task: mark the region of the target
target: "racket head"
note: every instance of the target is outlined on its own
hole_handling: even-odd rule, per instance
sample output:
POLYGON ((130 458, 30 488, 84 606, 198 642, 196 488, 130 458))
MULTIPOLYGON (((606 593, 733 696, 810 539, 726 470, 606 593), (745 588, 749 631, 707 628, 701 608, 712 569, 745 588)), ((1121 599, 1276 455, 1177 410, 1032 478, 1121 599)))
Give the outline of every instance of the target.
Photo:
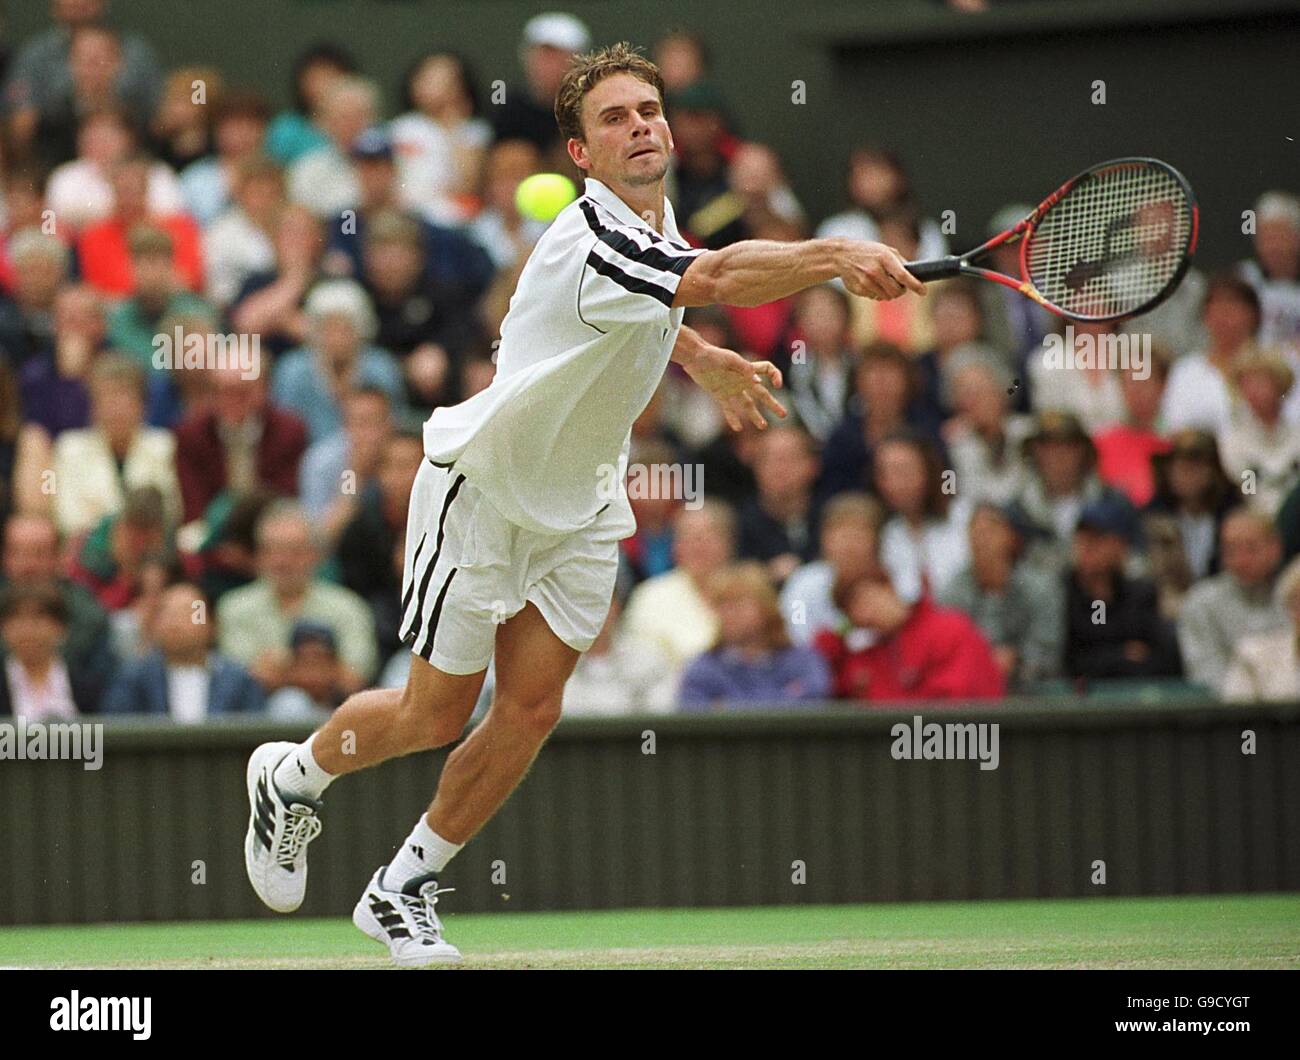
POLYGON ((1155 158, 1131 157, 1102 162, 1075 176, 1050 195, 1010 233, 1020 235, 1021 290, 1060 316, 1079 321, 1109 321, 1139 315, 1156 307, 1174 292, 1188 268, 1197 243, 1199 219, 1194 193, 1185 177, 1169 164, 1155 158))

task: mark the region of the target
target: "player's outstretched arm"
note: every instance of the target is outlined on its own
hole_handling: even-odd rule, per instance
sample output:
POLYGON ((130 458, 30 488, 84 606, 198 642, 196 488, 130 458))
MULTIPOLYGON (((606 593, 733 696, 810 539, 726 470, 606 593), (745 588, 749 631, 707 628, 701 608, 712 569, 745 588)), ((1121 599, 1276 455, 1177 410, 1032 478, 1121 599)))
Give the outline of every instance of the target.
POLYGON ((904 260, 894 248, 880 243, 843 239, 816 239, 794 242, 747 240, 697 256, 683 273, 672 304, 673 308, 717 304, 754 306, 773 301, 838 277, 852 294, 879 300, 893 299, 908 291, 924 294, 924 285, 907 271, 904 260))
POLYGON ((692 380, 717 401, 730 428, 739 432, 745 419, 761 430, 767 427, 764 408, 783 419, 787 411, 766 387, 780 388, 783 384, 780 370, 769 361, 749 361, 739 353, 709 344, 693 329, 683 326, 679 330, 671 359, 682 365, 692 380))

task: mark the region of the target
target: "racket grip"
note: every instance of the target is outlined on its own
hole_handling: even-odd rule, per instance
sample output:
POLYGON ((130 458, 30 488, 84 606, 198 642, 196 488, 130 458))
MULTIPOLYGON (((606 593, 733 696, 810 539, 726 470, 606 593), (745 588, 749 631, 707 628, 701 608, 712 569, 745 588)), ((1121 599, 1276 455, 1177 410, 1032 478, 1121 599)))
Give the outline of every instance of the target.
POLYGON ((943 258, 906 263, 907 270, 915 277, 923 282, 948 278, 958 276, 961 271, 961 259, 951 255, 943 258))

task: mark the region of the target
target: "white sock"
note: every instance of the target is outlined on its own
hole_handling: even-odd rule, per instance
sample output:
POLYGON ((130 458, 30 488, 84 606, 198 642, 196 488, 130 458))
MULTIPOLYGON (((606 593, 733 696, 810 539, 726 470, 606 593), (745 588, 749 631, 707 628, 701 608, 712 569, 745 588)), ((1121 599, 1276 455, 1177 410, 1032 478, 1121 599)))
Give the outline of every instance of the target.
POLYGON ((284 794, 296 794, 318 801, 335 776, 327 772, 316 762, 312 750, 314 734, 285 757, 275 771, 273 778, 276 787, 284 794))
POLYGON ((416 877, 441 872, 463 845, 450 842, 435 833, 428 824, 423 814, 409 837, 404 842, 387 867, 382 882, 384 886, 399 888, 416 877))

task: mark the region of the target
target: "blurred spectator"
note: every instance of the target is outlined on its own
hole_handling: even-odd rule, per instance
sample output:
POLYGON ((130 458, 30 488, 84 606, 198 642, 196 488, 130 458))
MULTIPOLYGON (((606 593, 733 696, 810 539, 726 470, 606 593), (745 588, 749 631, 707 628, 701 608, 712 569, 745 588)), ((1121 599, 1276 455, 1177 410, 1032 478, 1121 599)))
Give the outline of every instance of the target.
MULTIPOLYGON (((51 0, 50 9, 55 26, 25 42, 14 58, 5 87, 5 108, 10 116, 10 131, 17 155, 29 149, 42 116, 65 112, 76 95, 77 79, 104 76, 81 55, 75 75, 71 58, 73 36, 82 28, 99 25, 105 17, 108 0, 51 0)), ((113 97, 143 122, 154 110, 161 88, 161 68, 153 48, 136 33, 125 33, 114 39, 110 82, 113 97)))
POLYGON ((1283 404, 1295 381, 1294 371, 1279 354, 1261 352, 1240 357, 1234 364, 1233 379, 1241 399, 1227 428, 1221 437, 1221 449, 1224 469, 1230 477, 1242 485, 1243 492, 1254 496, 1254 503, 1271 515, 1276 513, 1286 495, 1300 480, 1300 426, 1282 419, 1283 404))
POLYGON ((945 440, 961 495, 974 500, 985 500, 1000 505, 1012 501, 1024 490, 1030 474, 1024 456, 1024 444, 1033 426, 1028 416, 1009 413, 1008 389, 993 363, 978 359, 957 368, 952 377, 954 416, 944 426, 945 440))
POLYGON ((294 623, 306 619, 327 626, 337 639, 342 664, 340 681, 348 693, 364 688, 378 667, 373 621, 365 602, 351 591, 313 576, 321 557, 316 528, 300 507, 290 502, 278 501, 264 511, 257 525, 256 539, 258 578, 248 585, 225 593, 218 605, 219 644, 222 651, 249 669, 268 693, 295 682, 297 661, 290 648, 294 623))
POLYGON ((159 490, 153 486, 148 485, 128 490, 120 511, 101 518, 77 544, 77 550, 70 565, 70 575, 93 593, 98 603, 111 613, 130 608, 144 592, 160 588, 157 582, 149 583, 147 568, 161 563, 170 570, 176 567, 171 521, 159 490))
POLYGON ((67 628, 67 612, 58 591, 51 583, 7 585, 0 593, 0 645, 3 667, 0 683, 0 715, 20 716, 32 723, 42 723, 98 710, 103 688, 97 677, 77 670, 59 651, 67 628))
POLYGON ((1240 703, 1277 702, 1293 703, 1300 699, 1300 576, 1300 561, 1292 560, 1278 577, 1274 598, 1287 617, 1287 623, 1276 631, 1247 635, 1238 641, 1222 690, 1222 699, 1240 703))
POLYGON ((83 279, 102 293, 112 296, 126 296, 134 291, 136 283, 128 241, 133 229, 145 223, 165 232, 171 241, 172 261, 180 282, 192 291, 202 289, 202 262, 199 230, 192 220, 181 214, 153 215, 147 201, 150 162, 140 155, 119 161, 112 169, 113 213, 106 219, 82 230, 77 249, 83 279))
POLYGON ((392 556, 405 532, 410 497, 416 474, 424 458, 422 433, 416 428, 393 433, 384 444, 377 478, 360 491, 354 515, 342 530, 336 551, 341 569, 343 584, 368 603, 374 622, 379 651, 385 659, 400 647, 401 598, 402 588, 401 571, 392 564, 392 556))
POLYGON ((47 214, 44 197, 45 177, 43 170, 32 164, 15 164, 4 168, 0 176, 3 187, 3 200, 0 204, 0 291, 11 294, 17 284, 9 244, 15 234, 29 228, 42 230, 42 234, 54 234, 66 243, 71 241, 67 227, 59 224, 58 215, 47 214))
POLYGON ((675 148, 672 176, 675 187, 673 206, 680 230, 703 245, 715 249, 744 238, 744 229, 736 201, 731 192, 729 165, 738 144, 729 131, 726 104, 719 89, 712 82, 698 81, 667 96, 665 103, 675 148))
POLYGON ((108 317, 108 341, 116 352, 130 356, 146 373, 158 370, 153 360, 157 347, 156 337, 162 332, 171 341, 171 335, 161 331, 160 325, 165 317, 180 314, 198 314, 210 319, 215 328, 216 320, 204 299, 181 287, 174 264, 175 250, 172 238, 164 229, 142 223, 131 229, 127 238, 131 269, 134 279, 132 296, 119 301, 108 317))
POLYGON ((849 342, 849 296, 841 289, 827 284, 808 289, 797 296, 794 322, 795 332, 802 344, 792 356, 784 378, 785 390, 784 401, 808 432, 819 442, 824 443, 847 414, 856 358, 849 342))
POLYGON ((1245 636, 1277 631, 1286 625, 1286 611, 1274 596, 1275 577, 1281 562, 1281 543, 1269 516, 1255 509, 1242 508, 1227 515, 1220 530, 1224 572, 1197 582, 1188 593, 1178 622, 1178 641, 1189 678, 1218 694, 1222 692, 1232 657, 1238 644, 1245 636))
POLYGON ((395 146, 403 204, 409 208, 429 212, 434 218, 453 223, 464 220, 471 211, 466 208, 469 200, 478 190, 485 153, 493 135, 491 126, 479 114, 480 108, 473 76, 464 57, 449 51, 436 50, 425 53, 412 64, 403 79, 403 113, 387 126, 395 146))
POLYGON ((449 285, 436 278, 427 257, 427 243, 416 219, 392 211, 373 216, 366 228, 362 282, 374 305, 378 322, 375 342, 401 359, 405 378, 407 398, 414 407, 427 409, 460 401, 460 366, 467 351, 484 340, 474 309, 474 294, 458 285, 449 285))
POLYGON ((830 691, 830 674, 825 660, 814 649, 791 644, 780 611, 777 595, 762 565, 748 561, 714 572, 707 584, 707 597, 718 618, 718 636, 712 647, 689 663, 682 677, 679 699, 681 710, 697 712, 722 707, 783 707, 802 701, 824 699, 830 691))
POLYGON ((1155 584, 1144 578, 1130 578, 1125 572, 1129 548, 1138 535, 1138 524, 1132 509, 1119 497, 1106 497, 1090 502, 1082 509, 1073 536, 1073 560, 1065 580, 1067 625, 1064 662, 1067 675, 1086 680, 1177 676, 1179 669, 1178 650, 1171 627, 1159 616, 1155 584))
MULTIPOLYGON (((879 222, 881 217, 901 209, 916 208, 908 177, 900 160, 892 152, 870 145, 854 148, 849 158, 846 179, 846 186, 849 208, 826 219, 816 230, 817 237, 873 241, 880 240, 879 222)), ((927 218, 920 221, 917 259, 938 258, 948 254, 948 243, 938 224, 927 218)))
POLYGON ((1096 451, 1091 440, 1076 417, 1068 413, 1049 410, 1038 413, 1033 432, 1026 441, 1030 473, 1029 480, 1017 500, 1031 521, 1047 532, 1061 558, 1068 551, 1080 511, 1087 504, 1108 495, 1119 496, 1117 492, 1104 486, 1096 474, 1096 451))
POLYGON ((654 643, 677 669, 713 644, 717 634, 717 618, 708 605, 704 590, 710 576, 733 560, 736 539, 736 522, 733 510, 723 502, 709 498, 696 509, 684 509, 679 512, 674 530, 673 551, 677 569, 642 582, 632 591, 624 618, 624 629, 630 636, 654 643))
POLYGON ((884 439, 898 433, 911 430, 929 435, 939 424, 915 400, 916 388, 912 362, 901 350, 889 343, 879 342, 866 348, 854 372, 854 391, 847 414, 826 442, 823 453, 823 469, 819 492, 826 497, 845 490, 858 490, 870 487, 874 451, 884 439))
MULTIPOLYGON (((170 541, 163 548, 143 552, 131 577, 123 581, 125 605, 109 612, 113 649, 122 666, 139 661, 156 648, 155 623, 166 590, 185 579, 186 573, 176 553, 170 550, 170 541)), ((95 560, 113 562, 111 548, 115 544, 110 533, 107 549, 102 539, 95 543, 93 533, 83 544, 82 554, 93 565, 95 560)), ((106 526, 113 532, 117 531, 110 520, 106 520, 106 526)))
MULTIPOLYGON (((847 620, 835 603, 836 592, 863 575, 879 573, 878 534, 885 515, 877 501, 863 493, 842 493, 828 502, 823 512, 820 530, 820 559, 805 564, 790 574, 781 591, 781 607, 792 643, 810 645, 815 634, 824 629, 841 630, 847 620)), ((919 581, 913 590, 909 588, 909 598, 914 599, 920 595, 919 581)))
POLYGON ((1025 561, 1025 541, 1037 532, 1014 504, 1000 505, 985 501, 976 506, 969 525, 970 562, 937 597, 940 603, 956 608, 971 617, 992 646, 999 669, 1010 687, 1024 691, 1036 682, 1058 676, 1061 668, 1065 636, 1065 601, 1060 584, 1052 574, 1025 561))
POLYGON ((1243 503, 1242 491, 1223 471, 1214 437, 1207 432, 1188 429, 1179 431, 1171 437, 1168 451, 1154 457, 1155 495, 1145 511, 1144 530, 1149 544, 1152 575, 1160 589, 1162 614, 1174 618, 1180 613, 1185 593, 1193 583, 1220 571, 1219 545, 1221 526, 1228 513, 1243 503))
POLYGON ((315 442, 306 450, 299 474, 299 491, 302 506, 320 527, 324 541, 332 542, 357 512, 358 498, 378 476, 385 447, 394 429, 390 397, 379 387, 364 385, 351 390, 344 399, 342 424, 340 429, 315 442))
POLYGON ((276 404, 297 414, 307 424, 309 441, 316 442, 341 426, 341 400, 354 386, 373 385, 385 391, 395 405, 404 406, 404 387, 401 367, 389 353, 370 344, 378 327, 374 311, 364 290, 352 281, 338 280, 321 283, 312 290, 304 307, 309 327, 307 345, 282 355, 275 366, 271 393, 276 404))
MULTIPOLYGON (((499 300, 502 294, 507 303, 533 245, 547 226, 542 222, 523 217, 517 210, 516 193, 519 184, 528 177, 540 171, 540 155, 535 145, 526 140, 505 140, 496 142, 489 150, 484 165, 482 185, 482 208, 469 223, 466 230, 470 237, 487 251, 497 271, 508 273, 509 279, 504 290, 494 296, 499 300)), ((504 307, 490 319, 494 335, 505 312, 504 307)), ((492 288, 495 293, 502 279, 499 275, 492 288)))
POLYGON ((1265 343, 1300 345, 1300 199, 1288 192, 1270 191, 1262 196, 1255 205, 1254 257, 1238 266, 1239 275, 1257 291, 1261 313, 1260 340, 1265 343))
MULTIPOLYGON (((852 298, 852 335, 857 346, 877 339, 890 340, 912 356, 934 348, 935 337, 930 299, 908 292, 899 298, 886 301, 852 298)), ((896 249, 905 261, 917 260, 921 230, 919 218, 911 208, 902 208, 882 216, 879 223, 880 241, 896 249)))
POLYGON ((209 155, 213 148, 213 129, 211 117, 222 105, 224 98, 224 81, 220 72, 211 66, 183 66, 167 74, 161 98, 149 124, 150 149, 174 172, 180 172, 191 164, 209 155))
POLYGON ((1121 370, 1120 349, 1127 350, 1130 366, 1143 338, 1135 333, 1116 334, 1115 324, 1106 322, 1074 322, 1061 339, 1064 346, 1065 364, 1052 364, 1047 349, 1043 348, 1028 358, 1028 376, 1033 408, 1039 411, 1051 409, 1073 414, 1089 433, 1124 420, 1126 411, 1121 376, 1126 373, 1121 370), (1074 336, 1073 349, 1068 349, 1070 333, 1074 336), (1112 364, 1111 348, 1116 359, 1112 364))
POLYGON ((164 590, 151 635, 158 646, 141 659, 125 665, 106 694, 102 711, 107 714, 162 714, 177 722, 194 723, 225 714, 258 712, 264 708, 263 691, 243 667, 213 649, 212 623, 208 612, 209 602, 199 587, 181 582, 164 590))
POLYGON ((206 269, 208 298, 223 309, 234 301, 250 277, 275 271, 276 262, 275 242, 284 204, 284 185, 282 172, 274 163, 258 155, 236 164, 229 175, 231 202, 208 226, 204 233, 203 251, 206 269))
POLYGON ((580 20, 569 14, 555 12, 536 15, 524 25, 520 53, 525 75, 525 84, 508 86, 500 103, 494 99, 488 114, 496 140, 523 139, 535 144, 544 157, 549 168, 559 171, 570 166, 563 152, 564 145, 558 135, 554 114, 554 102, 561 80, 574 55, 586 51, 591 43, 589 31, 580 20))
POLYGON ((360 199, 360 188, 350 155, 352 145, 362 133, 376 122, 380 112, 379 89, 369 80, 351 74, 331 80, 323 92, 320 103, 319 124, 329 141, 301 155, 289 166, 287 184, 289 197, 293 202, 306 207, 328 225, 342 225, 345 211, 356 208, 360 199))
POLYGON ((175 439, 169 431, 144 426, 145 377, 138 365, 116 354, 99 357, 90 373, 91 427, 64 431, 55 442, 53 453, 54 482, 53 513, 60 530, 69 535, 92 529, 105 516, 121 511, 127 489, 150 485, 157 487, 168 515, 180 513, 179 487, 175 470, 175 439))
MULTIPOLYGON (((74 232, 109 217, 114 208, 113 174, 114 168, 136 150, 137 135, 127 116, 119 109, 110 106, 86 113, 77 132, 76 158, 60 165, 50 175, 46 190, 45 205, 62 224, 74 232)), ((148 169, 146 200, 148 214, 164 216, 179 213, 185 208, 182 190, 175 174, 165 163, 150 161, 148 169)))
POLYGON ((291 77, 293 107, 277 114, 268 128, 265 140, 266 153, 281 165, 288 166, 309 152, 328 145, 329 139, 317 123, 322 101, 329 88, 342 77, 356 73, 357 67, 351 56, 342 49, 330 44, 317 44, 308 48, 295 59, 291 77))
POLYGON ((801 426, 789 424, 770 427, 759 435, 753 463, 758 492, 739 509, 738 556, 760 561, 775 584, 779 585, 803 562, 813 559, 817 553, 819 507, 812 492, 818 476, 819 464, 816 443, 801 426))
POLYGON ((38 356, 48 360, 53 351, 54 327, 54 306, 60 288, 67 279, 70 255, 67 246, 56 236, 44 234, 39 228, 27 228, 15 233, 8 242, 8 251, 15 270, 12 297, 0 294, 0 354, 15 372, 20 371, 26 362, 38 356))
POLYGON ((619 620, 623 612, 622 595, 616 590, 602 630, 590 649, 580 657, 563 690, 563 713, 567 716, 618 716, 643 713, 661 714, 673 711, 676 703, 676 672, 670 662, 654 644, 637 639, 621 629, 619 620))
POLYGON ((391 229, 393 215, 401 217, 414 226, 412 240, 422 244, 420 282, 427 286, 426 294, 445 312, 449 304, 471 303, 486 289, 493 275, 493 265, 486 252, 457 230, 408 213, 403 209, 392 140, 382 129, 368 129, 355 140, 350 150, 359 186, 356 214, 351 223, 331 225, 326 270, 333 275, 361 279, 367 268, 373 222, 381 220, 391 229))
POLYGON ((933 348, 915 359, 920 389, 919 400, 923 405, 930 421, 937 423, 949 418, 953 411, 953 379, 958 369, 981 357, 990 363, 996 363, 996 358, 978 345, 983 329, 980 301, 972 280, 958 280, 938 285, 927 298, 933 323, 933 348))
POLYGON ((954 576, 968 563, 969 555, 967 528, 971 505, 963 498, 955 501, 934 445, 917 435, 900 434, 884 439, 875 451, 875 480, 878 493, 890 515, 880 533, 881 562, 896 587, 920 583, 930 594, 940 595, 954 576))
POLYGON ((297 494, 299 468, 306 446, 306 429, 300 418, 267 402, 265 375, 260 371, 249 379, 241 369, 234 366, 212 372, 215 391, 215 406, 189 415, 176 428, 176 465, 185 523, 200 518, 214 499, 226 489, 241 494, 260 487, 288 498, 297 494))
POLYGON ((1161 401, 1172 362, 1172 355, 1166 346, 1152 344, 1150 370, 1144 377, 1132 372, 1120 373, 1120 383, 1125 409, 1124 419, 1094 434, 1094 445, 1097 452, 1097 473, 1102 482, 1121 491, 1139 508, 1151 502, 1156 488, 1153 459, 1169 450, 1169 442, 1163 435, 1160 413, 1161 401))
POLYGON ((258 334, 265 349, 277 357, 307 339, 311 326, 304 309, 306 295, 321 275, 320 268, 324 247, 322 224, 306 208, 289 205, 279 211, 272 230, 275 262, 272 268, 247 276, 229 308, 229 315, 236 332, 258 334))
POLYGON ((270 117, 270 107, 262 96, 254 92, 243 90, 222 93, 218 100, 208 100, 205 109, 210 108, 212 116, 212 136, 215 153, 204 152, 189 163, 179 175, 186 211, 202 226, 207 227, 231 206, 236 184, 243 167, 261 158, 260 151, 270 117))
POLYGON ((1241 357, 1254 351, 1261 320, 1260 300, 1253 287, 1232 274, 1220 274, 1209 281, 1202 312, 1209 345, 1205 352, 1184 355, 1175 362, 1162 402, 1161 418, 1168 430, 1188 426, 1201 428, 1218 435, 1229 426, 1233 409, 1233 395, 1230 383, 1234 363, 1241 357))
POLYGON ((88 675, 102 682, 110 678, 116 665, 111 641, 109 620, 105 611, 86 588, 65 575, 60 561, 58 532, 49 517, 21 514, 10 515, 4 525, 3 551, 0 557, 0 584, 30 586, 48 583, 54 585, 63 603, 66 632, 62 644, 63 654, 74 672, 88 675))
POLYGON ((865 575, 837 590, 836 603, 849 620, 847 631, 822 630, 814 639, 814 646, 829 661, 833 676, 833 693, 836 698, 869 701, 984 699, 1003 696, 1006 685, 990 646, 970 618, 960 612, 936 605, 927 594, 914 602, 899 597, 887 574, 865 575))
POLYGON ((321 721, 346 698, 347 671, 339 656, 338 637, 329 626, 318 622, 300 621, 294 625, 289 642, 290 658, 283 685, 273 692, 266 703, 269 716, 282 720, 321 721))
POLYGON ((664 82, 666 92, 677 92, 704 79, 708 74, 711 63, 707 45, 700 35, 687 29, 675 29, 661 36, 654 46, 654 61, 664 82))
MULTIPOLYGON (((685 495, 690 486, 694 498, 698 498, 703 491, 703 482, 685 477, 697 470, 681 463, 677 454, 669 444, 652 433, 646 442, 638 440, 633 426, 634 444, 623 486, 637 523, 636 533, 620 542, 621 554, 635 583, 666 573, 673 568, 673 529, 676 517, 684 502, 693 499, 685 495)), ((652 398, 649 408, 656 404, 658 398, 652 398)))
MULTIPOLYGON (((1004 364, 1014 379, 1025 380, 1018 393, 1020 400, 1015 406, 1022 411, 1027 409, 1030 397, 1028 363, 1041 350, 1044 337, 1055 330, 1057 318, 1048 310, 1002 284, 980 283, 977 289, 981 304, 985 338, 1005 357, 1004 364)), ((1017 203, 1003 207, 994 214, 987 225, 986 238, 991 238, 1012 227, 1029 215, 1033 208, 1030 204, 1017 203)), ((989 266, 1007 275, 1020 275, 1021 242, 1002 243, 992 251, 988 260, 989 266)))

